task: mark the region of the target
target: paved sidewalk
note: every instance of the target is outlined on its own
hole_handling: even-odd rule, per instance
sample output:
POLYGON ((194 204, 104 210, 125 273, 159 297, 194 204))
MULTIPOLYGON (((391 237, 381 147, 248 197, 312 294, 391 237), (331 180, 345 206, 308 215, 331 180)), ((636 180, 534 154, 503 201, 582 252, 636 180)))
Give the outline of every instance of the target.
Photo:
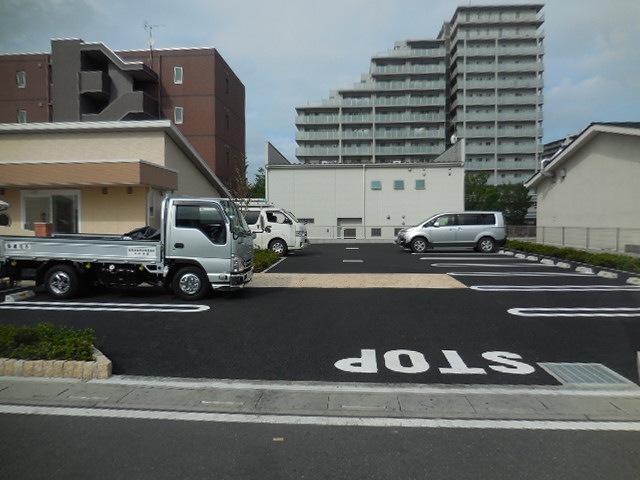
POLYGON ((366 417, 412 419, 466 419, 616 422, 640 422, 640 387, 632 385, 613 388, 528 387, 356 384, 330 384, 311 382, 271 382, 114 376, 107 380, 81 380, 42 378, 0 377, 0 405, 85 408, 175 412, 226 413, 262 416, 269 415, 323 416, 330 417, 366 417))

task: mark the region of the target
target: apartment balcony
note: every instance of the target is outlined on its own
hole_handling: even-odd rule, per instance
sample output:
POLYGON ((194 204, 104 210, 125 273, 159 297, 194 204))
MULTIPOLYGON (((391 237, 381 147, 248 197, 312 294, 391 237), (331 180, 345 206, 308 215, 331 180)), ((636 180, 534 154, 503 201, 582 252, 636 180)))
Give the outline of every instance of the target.
POLYGON ((376 129, 375 135, 377 139, 389 139, 432 138, 443 139, 445 135, 445 129, 400 129, 394 130, 376 129))
POLYGON ((514 95, 490 96, 467 96, 461 99, 456 98, 452 104, 452 108, 461 107, 465 105, 469 106, 496 105, 504 106, 509 105, 536 105, 545 103, 543 95, 534 95, 524 95, 518 96, 514 95))
POLYGON ((539 56, 544 55, 544 48, 542 45, 513 47, 499 46, 496 48, 485 48, 463 47, 459 47, 454 53, 453 59, 460 57, 490 57, 495 58, 496 55, 501 56, 539 56))
POLYGON ((400 58, 405 58, 409 59, 413 58, 436 57, 444 57, 446 54, 446 48, 420 49, 415 49, 407 47, 405 48, 398 48, 377 54, 373 56, 373 59, 400 58))
POLYGON ((418 122, 437 122, 442 123, 445 121, 445 117, 444 113, 440 114, 407 114, 377 114, 375 117, 377 123, 395 123, 418 122))
POLYGON ((340 149, 337 147, 297 147, 295 153, 296 157, 311 156, 338 156, 340 153, 340 149))
POLYGON ((529 154, 542 153, 542 146, 537 144, 513 145, 494 145, 496 144, 488 145, 475 145, 471 142, 467 142, 466 149, 467 154, 501 154, 516 153, 529 154))
POLYGON ((108 98, 111 92, 110 85, 110 78, 104 71, 82 71, 80 74, 80 94, 95 97, 104 98, 108 98))
POLYGON ((304 141, 325 140, 331 140, 335 141, 340 139, 340 132, 336 130, 337 131, 317 132, 310 132, 300 131, 296 133, 296 140, 304 141))
POLYGON ((98 113, 86 113, 82 114, 82 121, 117 121, 127 119, 158 118, 158 103, 156 99, 147 93, 140 91, 135 91, 123 94, 114 101, 110 103, 102 110, 98 113))
POLYGON ((443 64, 439 65, 404 65, 382 66, 373 66, 370 73, 377 75, 382 75, 389 74, 387 75, 402 74, 418 74, 435 73, 444 74, 446 71, 446 66, 443 64))
POLYGON ((467 128, 466 131, 462 129, 458 130, 458 135, 467 139, 474 138, 518 137, 535 138, 542 136, 542 130, 541 126, 536 128, 522 128, 518 129, 514 128, 494 129, 475 129, 467 128))
POLYGON ((443 141, 442 145, 432 146, 428 145, 412 146, 376 146, 375 151, 376 155, 411 155, 434 154, 440 154, 445 150, 443 141))
POLYGON ((444 96, 430 97, 410 97, 404 96, 399 98, 391 98, 379 97, 375 98, 374 105, 377 106, 422 106, 429 105, 446 106, 446 100, 444 96))
POLYGON ((361 115, 342 115, 341 120, 343 124, 358 123, 363 123, 367 124, 372 123, 373 119, 373 115, 365 114, 361 115))
POLYGON ((323 125, 330 124, 338 124, 340 120, 340 115, 298 115, 296 118, 295 123, 301 125, 308 125, 319 124, 323 125))
POLYGON ((444 90, 446 86, 446 82, 444 80, 440 81, 390 81, 368 82, 357 83, 353 87, 354 90, 369 90, 374 92, 379 91, 384 91, 397 90, 401 91, 420 90, 444 90))

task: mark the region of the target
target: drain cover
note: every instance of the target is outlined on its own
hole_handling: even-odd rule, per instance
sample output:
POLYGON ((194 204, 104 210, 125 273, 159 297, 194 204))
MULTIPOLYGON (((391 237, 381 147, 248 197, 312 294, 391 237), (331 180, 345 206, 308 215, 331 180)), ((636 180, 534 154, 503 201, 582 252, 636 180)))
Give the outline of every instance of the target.
POLYGON ((540 366, 560 382, 567 385, 635 385, 635 384, 602 364, 590 363, 539 363, 540 366))

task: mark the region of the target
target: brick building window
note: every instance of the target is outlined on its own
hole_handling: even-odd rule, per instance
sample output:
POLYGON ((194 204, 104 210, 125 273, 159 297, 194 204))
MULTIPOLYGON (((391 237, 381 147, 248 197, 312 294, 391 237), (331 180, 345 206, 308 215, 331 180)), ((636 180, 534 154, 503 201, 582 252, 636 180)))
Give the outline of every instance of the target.
POLYGON ((184 119, 184 108, 182 107, 178 106, 174 107, 174 123, 177 124, 182 124, 184 119))
POLYGON ((183 84, 183 67, 178 66, 174 66, 174 84, 183 84))
POLYGON ((26 72, 24 71, 17 71, 16 74, 16 80, 18 88, 26 88, 26 72))

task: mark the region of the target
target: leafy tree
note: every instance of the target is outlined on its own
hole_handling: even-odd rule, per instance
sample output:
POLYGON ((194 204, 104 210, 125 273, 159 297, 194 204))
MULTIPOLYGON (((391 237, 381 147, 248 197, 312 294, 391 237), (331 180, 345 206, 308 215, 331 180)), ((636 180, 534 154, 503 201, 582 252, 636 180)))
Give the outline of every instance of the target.
POLYGON ((488 210, 503 211, 507 224, 516 225, 522 225, 525 220, 526 213, 533 203, 527 190, 522 183, 508 184, 499 185, 495 186, 487 185, 489 174, 484 172, 475 174, 468 173, 465 177, 465 210, 488 210))
POLYGON ((265 168, 261 167, 257 171, 254 182, 249 185, 248 194, 248 198, 265 198, 266 194, 265 182, 266 176, 265 168))

